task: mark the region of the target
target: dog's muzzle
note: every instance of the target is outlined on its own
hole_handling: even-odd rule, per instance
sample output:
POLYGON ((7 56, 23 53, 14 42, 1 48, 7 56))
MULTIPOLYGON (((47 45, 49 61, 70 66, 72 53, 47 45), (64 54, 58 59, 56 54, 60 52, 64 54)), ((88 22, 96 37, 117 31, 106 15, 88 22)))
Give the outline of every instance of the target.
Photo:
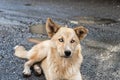
POLYGON ((71 53, 71 51, 67 50, 69 51, 64 51, 65 55, 66 58, 70 57, 71 53))

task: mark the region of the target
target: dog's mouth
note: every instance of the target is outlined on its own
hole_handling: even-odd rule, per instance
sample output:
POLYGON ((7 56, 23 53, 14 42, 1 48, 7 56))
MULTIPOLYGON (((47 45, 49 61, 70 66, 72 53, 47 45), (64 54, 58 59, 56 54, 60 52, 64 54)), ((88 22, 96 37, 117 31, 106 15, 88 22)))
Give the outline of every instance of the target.
POLYGON ((71 58, 71 56, 60 56, 63 58, 71 58))

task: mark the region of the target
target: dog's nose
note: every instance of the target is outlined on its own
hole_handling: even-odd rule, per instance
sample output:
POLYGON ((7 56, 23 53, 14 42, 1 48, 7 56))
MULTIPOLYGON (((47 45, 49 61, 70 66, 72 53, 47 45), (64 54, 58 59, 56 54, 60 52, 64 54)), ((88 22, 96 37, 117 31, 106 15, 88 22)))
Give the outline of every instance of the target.
POLYGON ((71 55, 71 51, 66 51, 64 52, 66 57, 69 57, 71 55))

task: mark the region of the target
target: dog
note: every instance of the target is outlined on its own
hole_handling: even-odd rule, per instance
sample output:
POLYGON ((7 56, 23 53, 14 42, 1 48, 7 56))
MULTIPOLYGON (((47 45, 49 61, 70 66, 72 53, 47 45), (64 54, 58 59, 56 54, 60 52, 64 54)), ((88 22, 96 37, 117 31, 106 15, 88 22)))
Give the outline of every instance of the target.
POLYGON ((81 52, 81 48, 80 41, 87 35, 88 31, 89 30, 82 26, 78 27, 75 27, 74 29, 66 27, 63 27, 59 25, 54 22, 49 18, 48 18, 46 22, 46 29, 47 33, 50 38, 50 40, 46 40, 41 42, 36 42, 39 43, 34 46, 28 51, 22 46, 17 46, 15 47, 15 51, 14 55, 20 58, 24 58, 29 60, 24 64, 24 67, 23 74, 28 76, 32 74, 31 73, 30 67, 33 66, 35 71, 40 74, 41 74, 41 70, 43 70, 43 72, 45 75, 46 80, 82 80, 82 77, 80 71, 80 67, 83 60, 83 58, 81 52), (40 62, 38 66, 36 63, 38 62, 40 62), (34 63, 34 67, 33 65, 34 63))

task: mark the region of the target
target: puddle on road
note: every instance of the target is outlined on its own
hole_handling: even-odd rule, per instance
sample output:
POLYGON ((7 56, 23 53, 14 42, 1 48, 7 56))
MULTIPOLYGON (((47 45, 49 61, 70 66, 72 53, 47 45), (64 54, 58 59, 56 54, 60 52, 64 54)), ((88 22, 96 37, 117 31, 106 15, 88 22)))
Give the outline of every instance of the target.
POLYGON ((98 25, 102 24, 106 24, 117 23, 117 21, 112 19, 105 18, 93 17, 73 17, 70 21, 71 23, 80 24, 100 24, 98 25))

